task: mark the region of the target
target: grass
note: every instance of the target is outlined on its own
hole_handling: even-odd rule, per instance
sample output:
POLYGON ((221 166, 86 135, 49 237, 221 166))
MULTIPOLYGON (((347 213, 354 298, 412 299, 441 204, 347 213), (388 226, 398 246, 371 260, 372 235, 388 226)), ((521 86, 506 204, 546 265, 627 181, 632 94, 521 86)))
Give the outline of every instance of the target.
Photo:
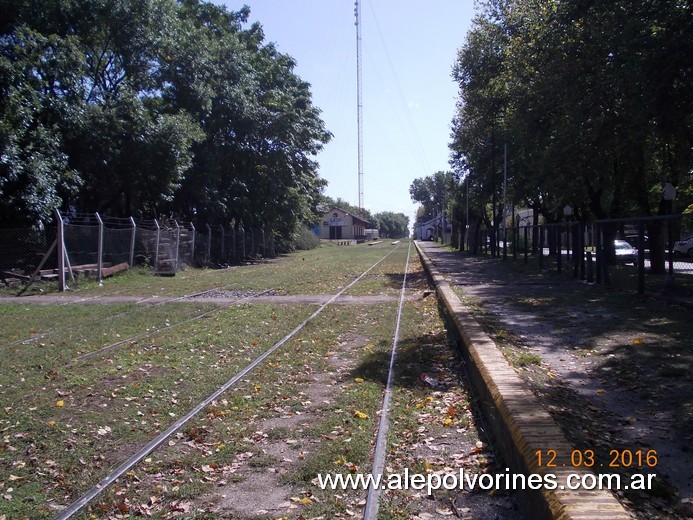
MULTIPOLYGON (((61 343, 6 352, 0 377, 2 410, 0 423, 8 434, 4 437, 0 459, 3 468, 19 479, 41 483, 41 492, 22 495, 25 488, 16 486, 17 493, 6 507, 9 513, 39 518, 49 513, 36 508, 36 504, 60 501, 65 494, 74 495, 85 491, 110 468, 135 451, 138 445, 150 439, 206 396, 301 321, 313 307, 260 305, 224 308, 211 318, 187 327, 158 334, 141 343, 124 345, 102 357, 70 363, 69 348, 61 349, 61 343), (44 466, 49 460, 53 469, 48 472, 44 466)), ((140 320, 141 316, 131 314, 130 319, 140 320)))
MULTIPOLYGON (((70 293, 84 297, 103 295, 116 296, 121 295, 170 297, 197 293, 216 288, 253 291, 272 289, 282 294, 327 294, 334 293, 347 282, 351 280, 394 247, 388 242, 368 247, 364 244, 355 246, 338 247, 327 244, 315 249, 285 255, 277 259, 263 260, 252 264, 221 269, 189 269, 178 273, 172 277, 153 277, 148 270, 136 268, 105 280, 102 287, 94 280, 85 280, 71 287, 70 293)), ((394 255, 372 274, 401 273, 397 265, 402 263, 401 256, 394 255)), ((389 284, 389 279, 384 275, 383 280, 363 289, 356 289, 355 295, 362 290, 367 294, 389 284)), ((44 294, 57 291, 57 284, 44 284, 26 293, 36 293, 39 289, 44 294)), ((5 295, 14 295, 17 291, 3 289, 5 295)), ((398 250, 406 252, 406 242, 398 250)))
MULTIPOLYGON (((8 325, 0 331, 0 478, 7 496, 0 509, 9 518, 52 518, 56 507, 77 497, 117 465, 306 318, 316 307, 309 305, 242 304, 216 310, 204 318, 175 327, 169 327, 216 308, 191 301, 144 307, 133 303, 74 305, 30 305, 18 299, 18 303, 0 304, 0 315, 8 325), (87 360, 76 357, 147 331, 152 332, 87 360)), ((169 505, 203 496, 215 482, 191 475, 211 476, 198 468, 215 464, 221 467, 248 450, 254 453, 254 466, 260 469, 270 466, 274 458, 257 450, 253 439, 253 424, 281 413, 296 414, 305 409, 300 393, 315 371, 324 370, 325 357, 338 336, 365 322, 376 345, 385 346, 392 333, 394 304, 364 308, 345 306, 330 309, 202 415, 171 439, 170 446, 124 477, 100 499, 91 512, 97 516, 127 511, 145 513, 137 497, 141 491, 143 505, 154 495, 169 505)), ((156 278, 134 271, 107 280, 102 288, 85 282, 74 292, 82 298, 97 295, 140 296, 176 296, 221 287, 237 290, 273 290, 283 293, 332 293, 391 249, 384 246, 358 247, 326 248, 287 256, 283 260, 217 271, 187 271, 171 278, 156 278)), ((342 443, 325 444, 321 453, 304 457, 305 468, 330 467, 332 452, 347 455, 358 464, 367 464, 382 384, 376 380, 348 387, 338 401, 344 413, 325 413, 325 425, 314 424, 313 435, 329 426, 333 414, 352 439, 346 452, 342 443), (352 416, 357 407, 369 416, 365 421, 352 416)), ((405 246, 382 263, 353 295, 393 291, 404 267, 405 246)), ((281 429, 272 432, 275 440, 285 437, 281 429)))
POLYGON ((523 352, 519 354, 516 364, 521 367, 532 365, 541 365, 542 361, 540 356, 535 354, 531 354, 523 352))

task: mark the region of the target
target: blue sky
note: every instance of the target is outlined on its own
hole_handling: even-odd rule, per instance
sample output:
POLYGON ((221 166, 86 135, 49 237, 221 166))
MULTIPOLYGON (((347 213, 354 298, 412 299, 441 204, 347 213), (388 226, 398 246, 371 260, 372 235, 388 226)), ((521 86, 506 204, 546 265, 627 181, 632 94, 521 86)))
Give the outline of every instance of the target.
MULTIPOLYGON (((473 0, 433 0, 429 2, 416 2, 412 0, 361 0, 362 32, 363 135, 364 206, 372 212, 390 211, 405 213, 413 224, 416 208, 409 195, 409 186, 414 179, 427 176, 439 170, 448 170, 450 131, 457 95, 457 88, 450 75, 459 48, 463 45, 474 14, 473 0)), ((322 118, 334 137, 317 158, 320 165, 320 176, 328 181, 327 195, 358 205, 358 180, 356 74, 356 34, 353 0, 215 0, 233 11, 247 4, 251 9, 250 22, 260 21, 267 40, 275 43, 279 51, 290 55, 297 60, 296 74, 311 84, 314 104, 322 110, 322 118)))

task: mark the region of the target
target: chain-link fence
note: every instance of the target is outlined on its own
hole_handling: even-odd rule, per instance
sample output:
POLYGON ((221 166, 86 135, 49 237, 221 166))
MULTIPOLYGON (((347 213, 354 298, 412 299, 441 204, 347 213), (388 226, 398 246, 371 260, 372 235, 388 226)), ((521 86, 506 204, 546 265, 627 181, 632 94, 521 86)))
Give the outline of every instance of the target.
MULTIPOLYGON (((56 226, 38 229, 0 229, 0 277, 5 284, 16 284, 29 281, 35 271, 43 266, 57 266, 57 250, 56 246, 57 230, 56 226)), ((45 275, 54 274, 52 270, 46 270, 45 275)))
POLYGON ((207 226, 200 232, 193 224, 170 220, 143 220, 103 217, 98 214, 79 214, 73 211, 66 214, 56 213, 56 226, 38 229, 0 229, 0 279, 7 285, 24 285, 38 279, 58 281, 62 290, 68 281, 75 284, 83 275, 101 279, 115 273, 137 265, 149 267, 155 274, 172 275, 188 266, 222 266, 254 259, 275 256, 275 240, 262 229, 245 229, 241 226, 207 226))
POLYGON ((589 225, 579 222, 570 222, 509 227, 505 230, 480 229, 471 239, 469 248, 473 254, 484 254, 527 265, 529 273, 540 271, 559 273, 589 282, 637 292, 672 290, 693 294, 693 218, 680 215, 598 220, 589 225))

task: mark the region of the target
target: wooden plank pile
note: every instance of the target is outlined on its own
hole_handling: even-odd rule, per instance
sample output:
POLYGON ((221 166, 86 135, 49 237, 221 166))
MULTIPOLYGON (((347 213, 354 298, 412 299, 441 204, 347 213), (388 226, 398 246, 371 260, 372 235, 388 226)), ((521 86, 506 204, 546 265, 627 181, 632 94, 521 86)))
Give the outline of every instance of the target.
MULTIPOLYGON (((32 276, 16 269, 2 271, 2 278, 6 285, 12 285, 21 282, 29 282, 32 276)), ((94 278, 98 276, 98 264, 84 264, 72 267, 72 273, 94 278)), ((102 277, 106 278, 123 271, 127 270, 130 265, 126 262, 116 264, 104 263, 102 267, 102 277)), ((59 276, 59 269, 45 269, 39 271, 40 280, 49 281, 57 280, 59 276)), ((67 268, 64 273, 69 277, 69 271, 67 268)))

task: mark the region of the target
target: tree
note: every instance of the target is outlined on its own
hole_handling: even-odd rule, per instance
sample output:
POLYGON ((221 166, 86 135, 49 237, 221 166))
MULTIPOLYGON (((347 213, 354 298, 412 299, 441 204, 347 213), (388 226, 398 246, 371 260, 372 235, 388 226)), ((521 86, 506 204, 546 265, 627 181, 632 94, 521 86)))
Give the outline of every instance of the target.
POLYGON ((422 178, 415 179, 410 186, 409 192, 413 202, 417 202, 423 205, 425 215, 435 216, 446 209, 451 196, 453 187, 455 183, 455 178, 452 172, 437 171, 433 175, 422 178))
POLYGON ((295 74, 295 60, 264 41, 263 29, 257 23, 247 27, 248 7, 237 12, 200 0, 92 0, 88 2, 31 0, 20 3, 0 0, 0 86, 3 96, 0 102, 0 215, 5 223, 18 214, 28 222, 49 218, 52 209, 72 200, 82 211, 99 211, 116 216, 165 214, 202 223, 219 222, 262 227, 276 236, 289 237, 297 226, 314 220, 325 181, 319 177, 315 156, 331 137, 311 99, 310 85, 295 74))
POLYGON ((404 238, 409 236, 409 217, 402 213, 388 212, 380 212, 375 215, 375 217, 379 223, 379 233, 382 238, 404 238))
MULTIPOLYGON (((586 3, 580 0, 549 2, 539 0, 489 0, 476 20, 464 47, 460 50, 453 74, 460 87, 460 98, 453 123, 452 164, 457 173, 469 175, 470 193, 480 208, 497 197, 497 144, 501 138, 510 145, 512 199, 541 213, 549 221, 560 218, 560 209, 569 202, 580 220, 588 220, 663 213, 664 207, 660 192, 664 181, 690 187, 691 169, 691 91, 683 86, 691 79, 691 63, 682 56, 690 54, 693 20, 686 5, 674 0, 626 2, 586 3)), ((653 271, 664 267, 658 246, 652 257, 653 271)), ((656 245, 660 227, 653 226, 649 235, 656 245)), ((615 227, 607 228, 606 245, 611 244, 615 227)))
POLYGON ((0 39, 0 221, 6 226, 28 226, 52 219, 52 210, 77 191, 81 179, 69 165, 69 159, 63 149, 63 137, 61 129, 65 121, 74 118, 79 111, 80 82, 79 77, 81 54, 73 38, 62 38, 56 35, 44 36, 23 25, 12 34, 0 39))

